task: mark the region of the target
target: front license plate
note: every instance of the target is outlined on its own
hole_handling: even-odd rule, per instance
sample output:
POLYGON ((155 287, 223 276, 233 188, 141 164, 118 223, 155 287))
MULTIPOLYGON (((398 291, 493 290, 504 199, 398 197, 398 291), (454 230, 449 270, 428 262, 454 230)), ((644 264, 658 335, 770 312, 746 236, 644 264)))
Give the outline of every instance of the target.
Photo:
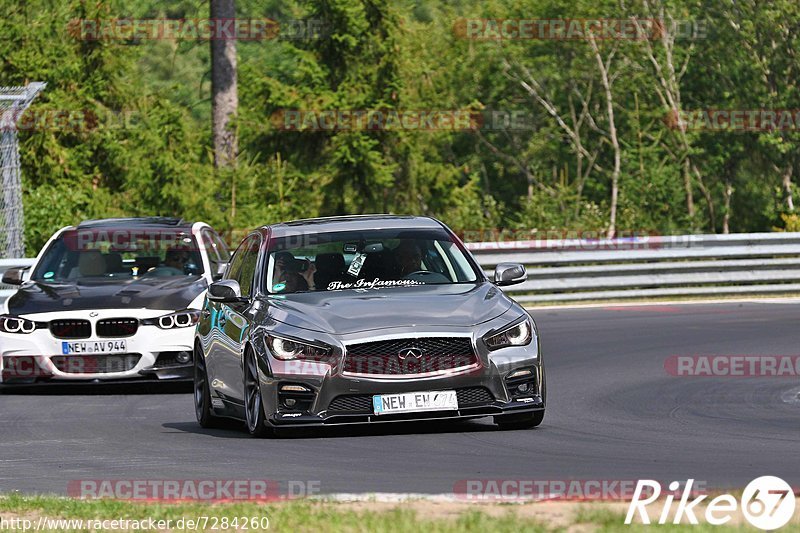
POLYGON ((374 413, 377 415, 386 414, 429 411, 448 410, 458 410, 458 402, 455 390, 446 390, 444 391, 418 392, 394 394, 377 395, 373 396, 374 413))
POLYGON ((102 354, 127 353, 127 344, 125 340, 99 340, 95 341, 62 342, 62 355, 87 354, 102 354))

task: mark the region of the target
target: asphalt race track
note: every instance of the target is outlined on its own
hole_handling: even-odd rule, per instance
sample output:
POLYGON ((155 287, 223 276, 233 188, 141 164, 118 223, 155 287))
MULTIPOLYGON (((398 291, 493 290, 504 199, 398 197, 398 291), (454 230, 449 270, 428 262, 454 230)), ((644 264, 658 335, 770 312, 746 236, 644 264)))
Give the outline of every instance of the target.
POLYGON ((548 369, 548 413, 541 428, 525 431, 498 431, 489 419, 455 424, 395 424, 361 429, 337 428, 272 440, 257 440, 236 429, 202 430, 196 423, 188 388, 148 394, 141 387, 118 389, 59 388, 27 392, 6 392, 0 398, 0 491, 66 493, 69 479, 254 479, 319 481, 323 493, 385 492, 448 493, 463 479, 604 480, 657 479, 663 481, 694 479, 705 481, 709 487, 740 487, 760 475, 778 475, 794 486, 800 486, 800 379, 787 377, 741 378, 672 377, 664 370, 665 359, 672 355, 771 354, 800 355, 800 302, 781 302, 708 304, 584 309, 532 310, 541 332, 548 369))

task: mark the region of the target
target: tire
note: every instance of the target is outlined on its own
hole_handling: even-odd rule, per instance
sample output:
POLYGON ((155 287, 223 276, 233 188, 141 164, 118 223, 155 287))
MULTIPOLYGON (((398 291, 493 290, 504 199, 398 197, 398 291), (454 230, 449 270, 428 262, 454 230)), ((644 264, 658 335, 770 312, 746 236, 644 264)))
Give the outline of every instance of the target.
POLYGON ((498 416, 494 417, 494 420, 501 430, 520 430, 533 428, 539 426, 544 419, 545 411, 543 410, 530 413, 498 416))
POLYGON ((211 396, 205 359, 199 345, 195 345, 193 357, 194 361, 194 376, 193 393, 196 417, 200 426, 204 428, 214 428, 219 427, 220 419, 213 414, 211 407, 211 396))
POLYGON ((245 421, 248 432, 254 437, 259 438, 270 437, 274 435, 272 428, 267 425, 261 393, 256 356, 251 349, 247 348, 244 355, 243 375, 244 379, 244 395, 245 421))

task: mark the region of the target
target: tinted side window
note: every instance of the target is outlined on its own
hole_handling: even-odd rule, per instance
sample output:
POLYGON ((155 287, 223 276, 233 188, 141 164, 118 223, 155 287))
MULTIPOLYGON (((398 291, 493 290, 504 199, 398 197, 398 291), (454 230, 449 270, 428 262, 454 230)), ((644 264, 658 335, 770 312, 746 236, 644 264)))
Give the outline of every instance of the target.
POLYGON ((242 256, 245 254, 241 253, 245 248, 245 242, 243 242, 235 251, 232 256, 231 260, 224 276, 224 279, 237 279, 239 271, 241 270, 242 256))
POLYGON ((225 262, 229 261, 231 255, 227 245, 223 239, 214 231, 210 231, 212 241, 221 261, 225 262))
POLYGON ((252 291, 261 238, 257 235, 250 235, 239 247, 234 254, 225 278, 236 280, 240 286, 242 296, 250 296, 252 291))
POLYGON ((230 253, 227 247, 216 232, 206 228, 201 231, 203 246, 207 254, 211 267, 212 276, 222 271, 230 259, 230 253))

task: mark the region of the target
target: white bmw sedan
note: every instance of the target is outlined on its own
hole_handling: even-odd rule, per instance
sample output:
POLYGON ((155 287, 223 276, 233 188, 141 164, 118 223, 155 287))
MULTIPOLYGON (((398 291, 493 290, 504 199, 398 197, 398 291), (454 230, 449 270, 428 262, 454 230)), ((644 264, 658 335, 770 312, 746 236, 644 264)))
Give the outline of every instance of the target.
POLYGON ((30 269, 18 268, 6 270, 2 282, 20 287, 0 308, 0 383, 4 385, 62 381, 98 381, 191 379, 193 370, 193 335, 207 286, 220 276, 230 257, 227 245, 207 223, 188 222, 175 218, 154 217, 94 220, 61 229, 47 242, 30 269))

